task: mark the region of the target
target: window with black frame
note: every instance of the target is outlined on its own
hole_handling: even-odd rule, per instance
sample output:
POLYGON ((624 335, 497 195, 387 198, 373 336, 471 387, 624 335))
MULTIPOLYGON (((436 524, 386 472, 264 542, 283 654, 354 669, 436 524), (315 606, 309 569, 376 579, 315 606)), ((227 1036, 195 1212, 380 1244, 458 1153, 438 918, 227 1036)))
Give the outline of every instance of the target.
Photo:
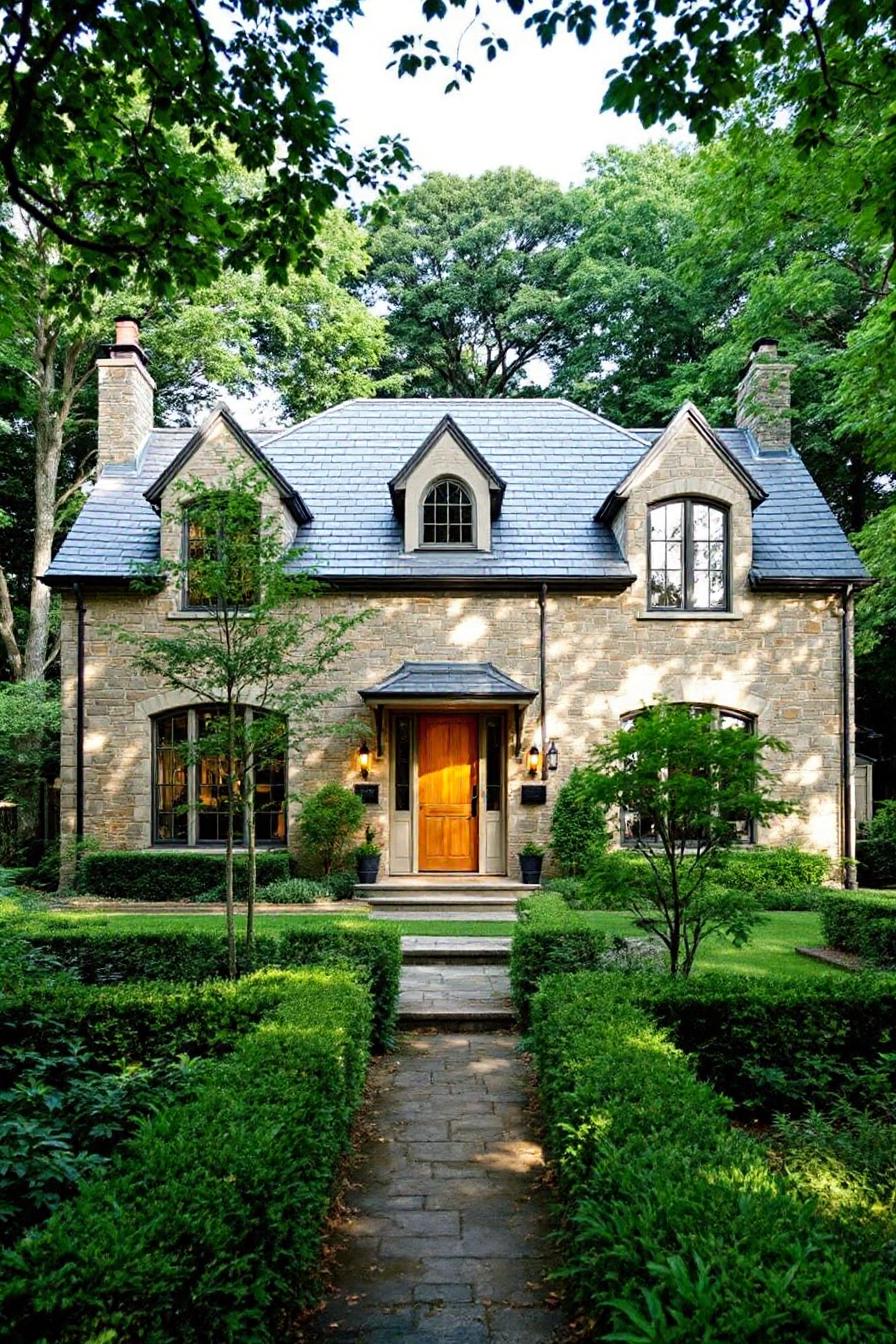
POLYGON ((422 507, 421 541, 424 546, 468 547, 474 544, 474 509, 472 497, 467 488, 458 481, 446 479, 432 485, 425 496, 422 507))
POLYGON ((237 503, 226 491, 213 493, 187 507, 184 513, 184 604, 186 608, 199 610, 213 606, 226 593, 229 605, 250 605, 256 598, 256 575, 255 553, 260 532, 260 517, 254 504, 240 499, 237 503))
POLYGON ((729 518, 727 508, 704 500, 681 498, 655 504, 649 508, 648 570, 648 608, 657 611, 691 610, 696 611, 727 611, 730 605, 729 564, 729 518))
MULTIPOLYGON (((623 845, 655 845, 661 843, 656 818, 646 813, 624 810, 620 815, 621 839, 623 845)), ((688 706, 693 715, 706 714, 712 715, 716 727, 738 731, 755 732, 755 720, 752 716, 716 706, 703 704, 692 704, 688 706)), ((754 821, 748 814, 726 817, 735 829, 738 843, 752 843, 754 836, 754 821)), ((630 728, 644 710, 623 716, 621 723, 623 728, 630 728)), ((691 838, 696 842, 700 837, 695 834, 691 838)))
MULTIPOLYGON (((219 728, 224 709, 220 706, 196 706, 159 715, 153 721, 154 769, 152 828, 153 844, 191 846, 222 846, 226 843, 229 797, 226 755, 222 752, 219 728)), ((254 792, 254 816, 257 845, 264 847, 284 846, 287 838, 286 795, 286 724, 281 718, 250 707, 239 707, 240 721, 248 728, 247 739, 254 744, 256 758, 250 774, 243 771, 241 762, 236 762, 233 785, 236 798, 233 830, 235 843, 244 844, 248 826, 248 792, 254 792), (264 713, 265 730, 259 731, 259 718, 264 713)))

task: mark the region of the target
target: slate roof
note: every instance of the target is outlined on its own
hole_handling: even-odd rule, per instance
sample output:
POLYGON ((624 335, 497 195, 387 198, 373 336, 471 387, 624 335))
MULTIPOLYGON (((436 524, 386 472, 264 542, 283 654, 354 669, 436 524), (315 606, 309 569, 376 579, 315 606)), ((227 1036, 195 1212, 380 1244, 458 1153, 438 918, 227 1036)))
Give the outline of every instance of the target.
MULTIPOLYGON (((610 527, 594 521, 594 512, 637 462, 661 430, 627 431, 566 401, 555 399, 361 399, 349 401, 283 431, 250 434, 276 469, 304 501, 314 520, 297 530, 297 540, 322 579, 377 584, 475 583, 529 584, 538 581, 622 588, 633 578, 610 527), (401 526, 393 511, 388 484, 447 413, 507 485, 500 516, 492 525, 492 551, 487 554, 475 551, 403 553, 401 526)), ((760 581, 864 581, 868 576, 797 454, 760 457, 750 434, 739 430, 718 430, 719 438, 769 495, 754 512, 754 571, 760 581)), ((158 558, 160 521, 143 494, 184 448, 194 430, 155 429, 135 465, 106 468, 47 573, 48 579, 128 579, 136 565, 158 558)))
POLYGON ((498 669, 491 663, 405 662, 380 683, 359 692, 363 700, 376 703, 385 700, 443 698, 502 700, 514 703, 529 703, 537 693, 523 686, 498 669))

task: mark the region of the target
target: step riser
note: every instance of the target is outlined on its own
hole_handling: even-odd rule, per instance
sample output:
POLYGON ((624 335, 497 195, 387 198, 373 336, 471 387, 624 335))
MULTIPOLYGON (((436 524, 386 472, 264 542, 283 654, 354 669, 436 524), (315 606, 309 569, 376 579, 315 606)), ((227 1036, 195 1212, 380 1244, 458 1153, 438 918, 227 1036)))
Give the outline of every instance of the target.
POLYGON ((402 962, 406 965, 426 965, 430 964, 468 966, 487 964, 507 964, 510 960, 510 953, 500 950, 495 953, 481 953, 423 952, 407 951, 402 954, 402 962))
POLYGON ((510 925, 516 922, 516 914, 512 911, 496 912, 490 909, 473 907, 458 911, 454 909, 448 911, 443 907, 435 907, 429 911, 422 911, 418 908, 410 910, 397 907, 393 909, 372 911, 370 917, 375 920, 455 922, 473 921, 498 922, 510 925))
POLYGON ((410 898, 397 896, 372 898, 364 903, 376 910, 401 909, 403 910, 454 909, 461 911, 471 908, 513 912, 518 908, 516 900, 510 899, 483 898, 470 895, 461 897, 441 896, 410 898))
POLYGON ((398 1030, 433 1030, 465 1033, 482 1032, 500 1032, 514 1029, 515 1019, 512 1012, 481 1015, 473 1013, 444 1013, 429 1015, 410 1012, 398 1015, 398 1030))

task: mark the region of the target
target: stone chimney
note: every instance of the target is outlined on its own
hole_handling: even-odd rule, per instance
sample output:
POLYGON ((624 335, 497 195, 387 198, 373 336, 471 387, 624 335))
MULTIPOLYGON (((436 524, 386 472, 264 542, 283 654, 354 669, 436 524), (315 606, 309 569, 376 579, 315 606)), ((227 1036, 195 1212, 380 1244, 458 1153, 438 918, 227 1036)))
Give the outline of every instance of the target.
POLYGON ((749 362, 737 390, 736 423, 737 427, 752 431, 761 452, 782 452, 787 450, 791 441, 791 405, 790 376, 794 365, 785 362, 787 352, 779 351, 778 342, 775 338, 760 338, 753 345, 749 362))
POLYGON ((115 343, 109 347, 108 356, 97 360, 98 380, 98 474, 110 464, 133 463, 153 426, 155 383, 148 371, 146 355, 139 343, 139 326, 133 318, 124 315, 115 321, 115 343))

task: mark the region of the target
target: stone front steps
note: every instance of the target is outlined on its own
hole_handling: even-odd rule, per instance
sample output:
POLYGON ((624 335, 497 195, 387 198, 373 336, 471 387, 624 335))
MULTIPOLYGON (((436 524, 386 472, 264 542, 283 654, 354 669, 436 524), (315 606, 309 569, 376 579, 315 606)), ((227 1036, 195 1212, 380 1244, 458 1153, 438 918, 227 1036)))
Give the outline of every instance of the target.
POLYGON ((403 965, 462 965, 473 966, 489 964, 507 964, 510 958, 511 939, 502 937, 421 937, 409 935, 401 939, 403 965))
POLYGON ((387 880, 374 884, 358 884, 355 888, 355 899, 363 900, 369 908, 373 918, 400 919, 492 920, 513 922, 516 918, 516 907, 518 899, 538 889, 506 878, 464 877, 414 877, 387 880))

